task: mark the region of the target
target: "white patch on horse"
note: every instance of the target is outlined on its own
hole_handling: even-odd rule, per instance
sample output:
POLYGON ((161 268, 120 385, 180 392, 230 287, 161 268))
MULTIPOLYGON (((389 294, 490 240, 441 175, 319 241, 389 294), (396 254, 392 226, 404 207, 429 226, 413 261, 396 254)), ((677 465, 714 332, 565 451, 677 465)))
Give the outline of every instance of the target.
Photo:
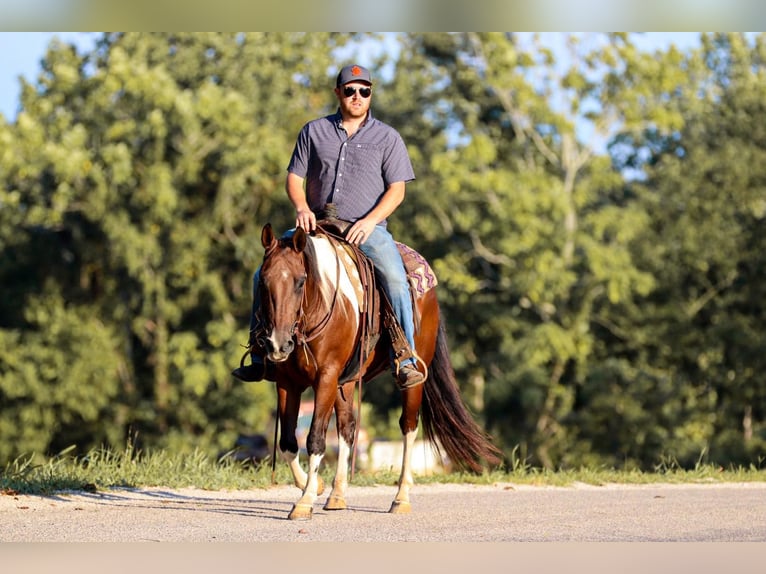
MULTIPOLYGON (((337 287, 340 296, 346 299, 352 304, 354 312, 354 318, 357 322, 360 311, 356 295, 356 291, 354 286, 346 271, 345 266, 337 260, 337 255, 333 247, 327 239, 321 238, 314 238, 313 241, 317 258, 318 267, 322 278, 322 284, 331 287, 335 286, 336 278, 338 274, 338 265, 340 265, 340 283, 337 287)), ((325 301, 329 304, 332 299, 332 291, 322 289, 325 301)))

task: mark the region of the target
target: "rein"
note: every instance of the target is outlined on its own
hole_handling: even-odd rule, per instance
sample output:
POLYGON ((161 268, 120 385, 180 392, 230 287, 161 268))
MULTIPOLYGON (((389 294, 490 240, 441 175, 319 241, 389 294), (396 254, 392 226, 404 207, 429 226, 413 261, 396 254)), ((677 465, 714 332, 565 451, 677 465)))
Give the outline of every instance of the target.
MULTIPOLYGON (((305 308, 308 304, 306 296, 305 284, 303 288, 303 299, 294 330, 297 342, 304 346, 309 342, 317 338, 328 324, 331 318, 335 308, 337 300, 337 295, 339 288, 341 269, 341 262, 335 249, 336 276, 335 285, 329 310, 323 319, 307 334, 301 330, 301 324, 305 314, 305 308)), ((333 239, 329 239, 334 248, 333 239)))
POLYGON ((329 310, 322 320, 307 333, 302 329, 308 305, 305 283, 303 287, 302 301, 295 324, 293 328, 293 333, 297 344, 302 347, 305 359, 307 364, 309 363, 309 355, 315 367, 317 367, 317 363, 316 359, 309 349, 308 343, 320 336, 329 323, 335 309, 339 287, 341 271, 341 263, 332 239, 328 235, 328 239, 333 246, 335 255, 336 271, 336 275, 335 284, 329 310))

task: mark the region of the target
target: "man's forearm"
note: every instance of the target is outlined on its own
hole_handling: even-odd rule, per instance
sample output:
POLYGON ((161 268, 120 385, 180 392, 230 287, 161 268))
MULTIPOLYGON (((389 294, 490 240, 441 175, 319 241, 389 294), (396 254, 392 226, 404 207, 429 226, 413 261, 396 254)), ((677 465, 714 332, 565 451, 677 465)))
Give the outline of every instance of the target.
POLYGON ((303 184, 304 179, 292 173, 288 175, 286 183, 286 191, 289 199, 297 211, 300 211, 309 208, 306 195, 303 184))
POLYGON ((313 231, 316 226, 316 218, 308 204, 306 194, 304 187, 304 178, 289 172, 286 182, 286 191, 289 199, 293 205, 296 211, 296 217, 295 226, 300 227, 307 231, 313 231))
POLYGON ((405 194, 405 182, 396 182, 391 184, 373 210, 371 210, 367 217, 373 219, 377 225, 392 214, 404 200, 405 194))

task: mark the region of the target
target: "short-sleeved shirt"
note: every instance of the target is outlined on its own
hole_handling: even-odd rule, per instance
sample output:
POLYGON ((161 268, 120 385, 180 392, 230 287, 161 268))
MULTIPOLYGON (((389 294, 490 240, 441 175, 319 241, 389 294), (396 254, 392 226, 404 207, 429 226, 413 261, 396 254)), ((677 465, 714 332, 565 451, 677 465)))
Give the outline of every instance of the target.
POLYGON ((287 171, 306 179, 306 191, 308 204, 315 213, 321 211, 327 203, 335 203, 339 219, 354 221, 363 217, 373 209, 391 183, 414 181, 415 176, 406 147, 399 133, 392 127, 374 118, 370 111, 366 121, 350 139, 343 128, 340 111, 334 114, 307 123, 300 132, 287 171))

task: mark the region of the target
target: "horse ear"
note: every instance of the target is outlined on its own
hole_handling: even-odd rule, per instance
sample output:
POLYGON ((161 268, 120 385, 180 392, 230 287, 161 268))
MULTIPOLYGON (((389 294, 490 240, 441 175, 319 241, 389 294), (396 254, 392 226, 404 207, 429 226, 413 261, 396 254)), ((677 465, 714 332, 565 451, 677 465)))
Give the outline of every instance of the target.
POLYGON ((267 223, 262 230, 261 236, 261 240, 263 247, 267 249, 275 243, 276 241, 271 224, 267 223))
POLYGON ((306 246, 307 241, 307 237, 306 233, 303 228, 297 227, 293 236, 293 248, 297 253, 302 253, 306 246))

